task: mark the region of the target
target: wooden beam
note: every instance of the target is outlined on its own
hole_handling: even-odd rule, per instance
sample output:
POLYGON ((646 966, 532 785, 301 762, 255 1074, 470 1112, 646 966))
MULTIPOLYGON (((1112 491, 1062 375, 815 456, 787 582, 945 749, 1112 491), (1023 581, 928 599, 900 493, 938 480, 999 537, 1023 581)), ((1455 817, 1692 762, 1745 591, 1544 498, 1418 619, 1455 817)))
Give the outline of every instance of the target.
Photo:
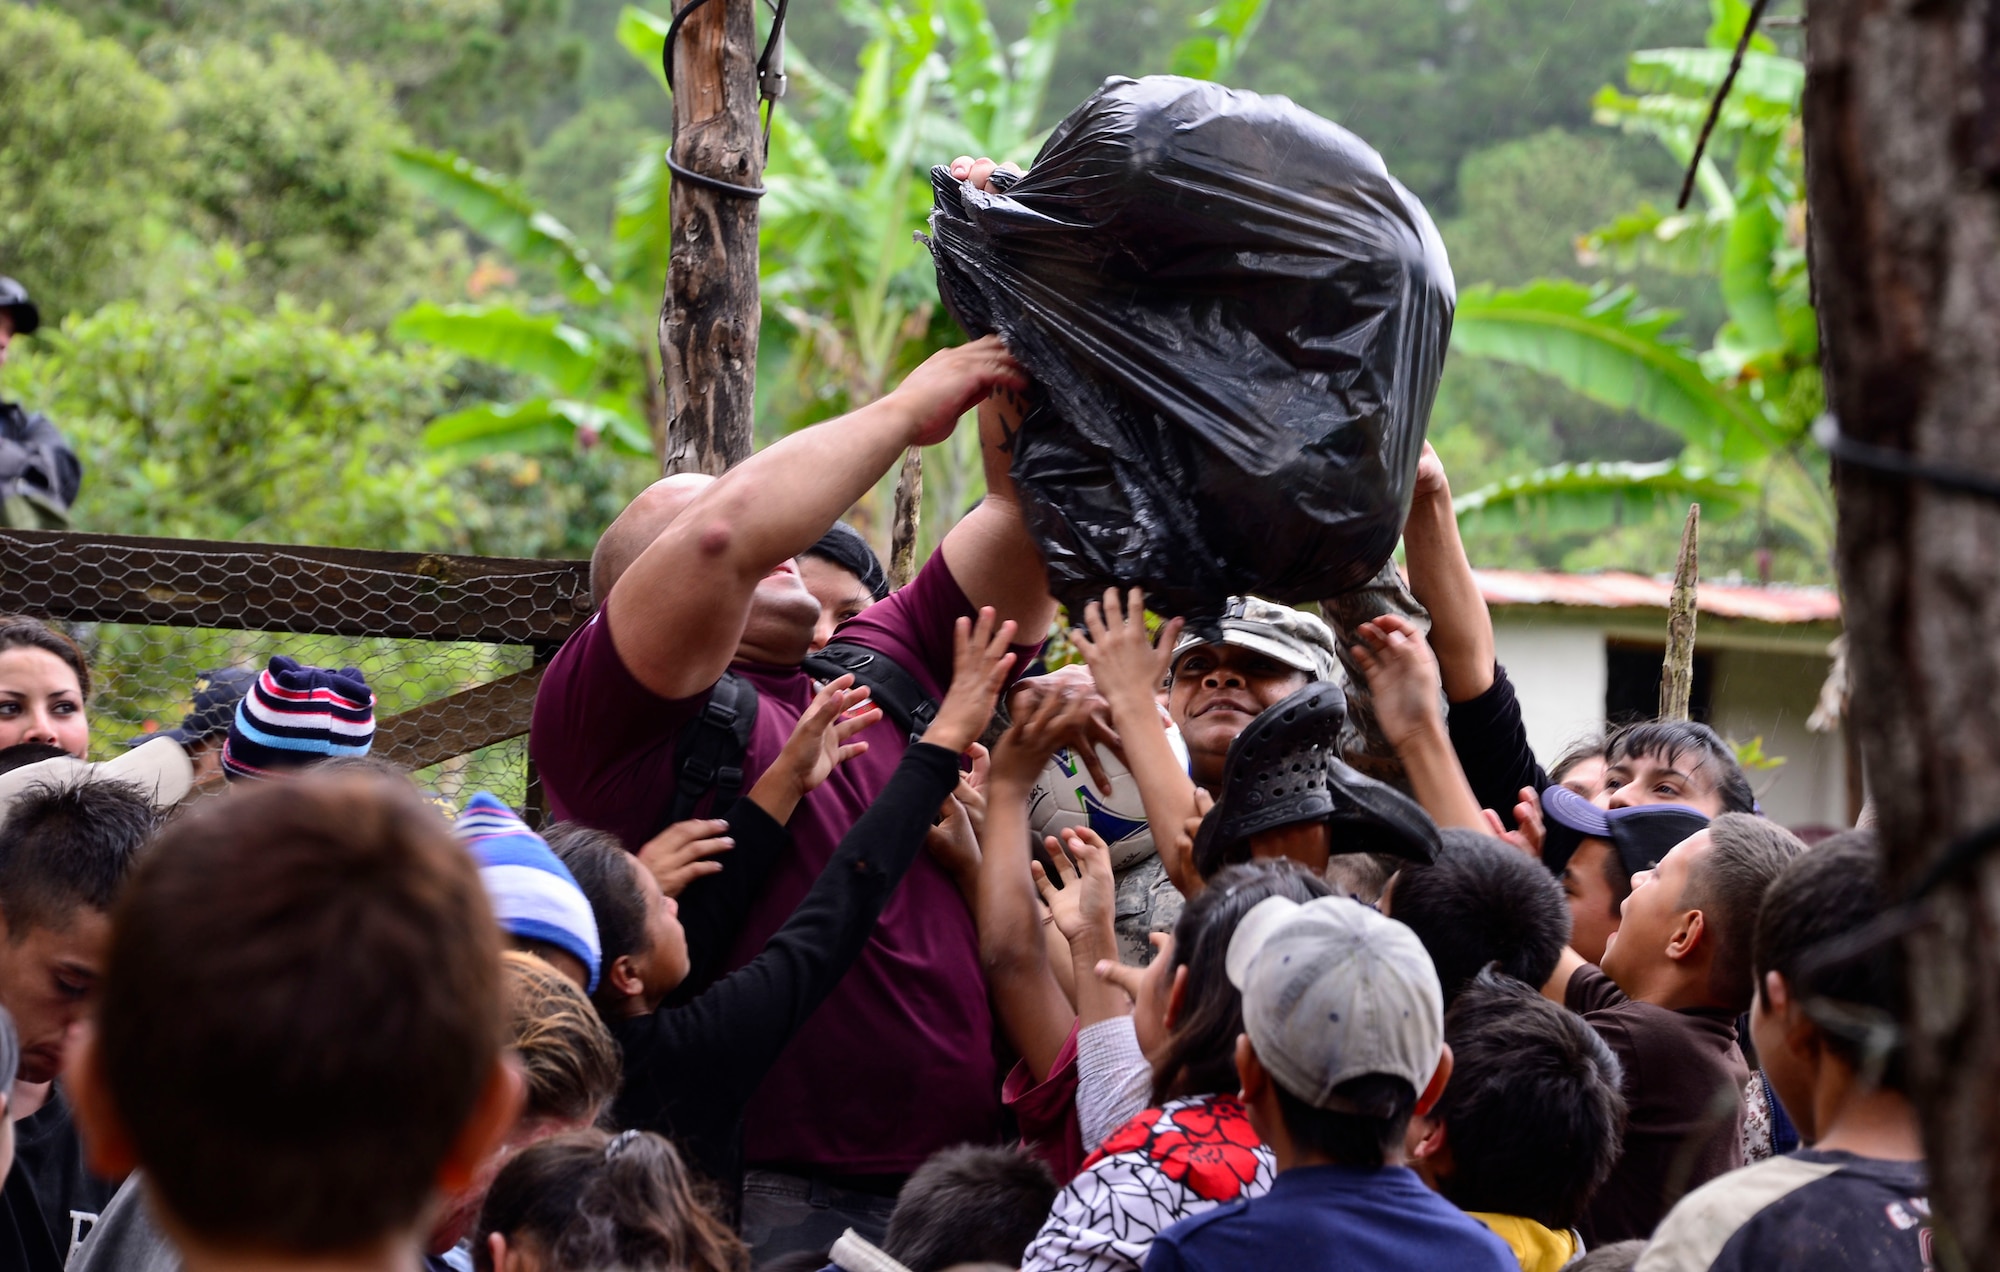
POLYGON ((63 620, 527 645, 559 645, 592 611, 587 562, 492 558, 0 529, 0 609, 63 620))
POLYGON ((379 722, 372 755, 411 771, 524 735, 529 731, 535 697, 543 669, 539 665, 426 703, 379 722))

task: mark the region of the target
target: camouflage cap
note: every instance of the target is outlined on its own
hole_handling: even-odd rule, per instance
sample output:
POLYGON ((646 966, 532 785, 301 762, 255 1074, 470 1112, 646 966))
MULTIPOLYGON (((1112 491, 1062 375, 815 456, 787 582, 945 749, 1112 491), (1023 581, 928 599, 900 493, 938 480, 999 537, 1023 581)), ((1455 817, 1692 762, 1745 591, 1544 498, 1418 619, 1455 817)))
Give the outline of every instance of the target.
MULTIPOLYGON (((1221 622, 1221 642, 1245 648, 1275 660, 1307 675, 1311 680, 1337 682, 1340 678, 1334 635, 1326 623, 1315 615, 1258 597, 1241 596, 1229 598, 1221 622)), ((1184 634, 1174 649, 1173 660, 1176 667, 1187 652, 1213 642, 1193 633, 1184 634)))

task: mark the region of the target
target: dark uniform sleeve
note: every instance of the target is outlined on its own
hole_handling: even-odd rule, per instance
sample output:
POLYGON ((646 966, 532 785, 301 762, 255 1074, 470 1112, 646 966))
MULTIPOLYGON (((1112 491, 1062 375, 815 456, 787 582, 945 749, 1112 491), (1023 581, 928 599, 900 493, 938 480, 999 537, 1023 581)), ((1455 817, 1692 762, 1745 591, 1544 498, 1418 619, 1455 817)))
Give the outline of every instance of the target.
POLYGON ((1493 809, 1509 829, 1517 828, 1513 811, 1523 787, 1540 791, 1550 784, 1548 775, 1538 763, 1529 744, 1517 697, 1504 668, 1496 663, 1493 683, 1485 692, 1465 702, 1450 704, 1447 723, 1454 749, 1480 807, 1493 809))

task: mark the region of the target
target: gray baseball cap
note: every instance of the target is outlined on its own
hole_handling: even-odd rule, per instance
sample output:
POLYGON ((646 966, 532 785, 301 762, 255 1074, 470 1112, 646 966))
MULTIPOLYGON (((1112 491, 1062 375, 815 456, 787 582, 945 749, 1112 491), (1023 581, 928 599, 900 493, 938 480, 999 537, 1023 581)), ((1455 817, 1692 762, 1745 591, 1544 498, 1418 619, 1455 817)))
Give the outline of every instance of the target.
MULTIPOLYGON (((1303 673, 1314 681, 1338 681, 1340 676, 1333 632, 1320 617, 1259 597, 1239 596, 1229 598, 1221 621, 1222 643, 1239 646, 1273 659, 1303 673)), ((1181 637, 1172 653, 1175 666, 1188 651, 1213 642, 1190 632, 1181 637)))
POLYGON ((1443 1050, 1443 1003, 1439 980, 1428 953, 1410 928, 1346 897, 1324 897, 1302 904, 1274 896, 1254 906, 1239 922, 1226 953, 1226 975, 1242 993, 1244 1025, 1262 1065, 1287 1092, 1321 1109, 1374 1115, 1378 1110, 1358 1108, 1333 1092, 1344 1082, 1371 1074, 1404 1078, 1419 1094, 1428 1086, 1443 1050))

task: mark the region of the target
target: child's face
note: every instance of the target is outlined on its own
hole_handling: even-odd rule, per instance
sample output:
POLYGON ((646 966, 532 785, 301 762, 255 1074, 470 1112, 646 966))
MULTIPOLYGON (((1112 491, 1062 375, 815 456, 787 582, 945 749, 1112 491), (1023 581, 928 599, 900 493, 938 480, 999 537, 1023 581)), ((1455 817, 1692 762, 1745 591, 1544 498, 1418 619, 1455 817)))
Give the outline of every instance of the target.
POLYGON ((71 1034, 97 987, 111 931, 107 914, 82 905, 67 925, 60 929, 37 925, 17 937, 0 925, 0 1001, 13 1015, 20 1037, 19 1081, 31 1083, 48 1082, 61 1072, 71 1034))
POLYGON ((641 895, 647 905, 646 928, 649 947, 640 960, 640 971, 646 997, 651 1002, 663 998, 685 979, 691 967, 684 929, 679 922, 677 902, 663 893, 657 880, 635 855, 628 859, 641 895))
POLYGON ((1813 1105, 1813 1078, 1809 1057, 1801 1055, 1795 1044, 1798 1030, 1797 1010, 1782 976, 1770 972, 1754 997, 1750 1017, 1751 1033, 1762 1069, 1779 1101, 1798 1130, 1803 1143, 1810 1144, 1819 1137, 1813 1105))

